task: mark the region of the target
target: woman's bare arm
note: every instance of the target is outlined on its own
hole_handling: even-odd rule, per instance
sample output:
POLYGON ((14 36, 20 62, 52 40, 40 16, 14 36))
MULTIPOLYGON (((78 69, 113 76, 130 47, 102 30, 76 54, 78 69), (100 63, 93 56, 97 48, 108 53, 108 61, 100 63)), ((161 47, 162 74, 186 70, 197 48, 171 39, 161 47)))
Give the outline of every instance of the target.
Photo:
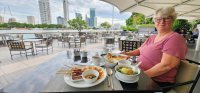
POLYGON ((149 77, 153 77, 161 75, 167 72, 173 68, 179 65, 180 61, 180 59, 174 56, 164 53, 163 54, 163 55, 160 63, 154 66, 148 70, 144 71, 149 77))
POLYGON ((139 48, 132 51, 128 52, 123 52, 120 54, 124 54, 130 56, 139 56, 140 55, 140 51, 139 48))

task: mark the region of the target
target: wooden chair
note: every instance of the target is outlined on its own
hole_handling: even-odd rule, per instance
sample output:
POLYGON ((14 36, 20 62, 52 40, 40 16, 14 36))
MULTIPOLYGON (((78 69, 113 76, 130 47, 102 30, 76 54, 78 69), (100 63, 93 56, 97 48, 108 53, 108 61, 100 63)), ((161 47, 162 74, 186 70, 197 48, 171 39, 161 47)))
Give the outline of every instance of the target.
POLYGON ((195 87, 200 76, 200 71, 198 67, 199 64, 200 66, 200 63, 192 61, 192 60, 187 59, 182 61, 181 61, 179 69, 177 73, 175 85, 163 87, 163 89, 166 88, 172 88, 171 90, 166 93, 192 93, 195 87))
MULTIPOLYGON (((26 47, 23 41, 10 41, 8 42, 8 46, 10 53, 12 61, 13 60, 12 56, 17 55, 25 54, 27 59, 28 59, 27 55, 28 57, 27 52, 28 54, 27 50, 32 50, 34 50, 33 49, 32 44, 30 47, 26 47), (20 51, 20 54, 12 54, 12 51, 20 51), (22 53, 22 51, 25 51, 25 53, 22 53)), ((32 55, 33 53, 33 51, 32 51, 32 55)))

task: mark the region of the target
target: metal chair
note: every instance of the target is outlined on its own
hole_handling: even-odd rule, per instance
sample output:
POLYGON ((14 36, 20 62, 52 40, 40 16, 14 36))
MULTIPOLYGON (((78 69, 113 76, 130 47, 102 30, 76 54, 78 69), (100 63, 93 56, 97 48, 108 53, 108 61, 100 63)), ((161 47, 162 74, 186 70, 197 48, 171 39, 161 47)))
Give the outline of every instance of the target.
MULTIPOLYGON (((26 47, 23 41, 10 41, 8 42, 8 46, 10 53, 12 61, 13 60, 12 56, 14 55, 18 55, 25 54, 26 55, 26 59, 28 59, 28 58, 27 55, 28 57, 27 52, 28 54, 27 50, 32 50, 34 50, 33 49, 32 44, 30 47, 26 47), (20 51, 20 54, 12 54, 12 51, 20 51), (25 53, 22 53, 22 51, 25 51, 25 53)), ((33 51, 32 51, 32 55, 33 53, 33 51)))
POLYGON ((63 48, 63 39, 60 35, 57 40, 58 43, 58 47, 60 42, 63 48))
POLYGON ((81 48, 81 44, 84 43, 85 43, 85 47, 86 45, 86 37, 84 36, 80 36, 80 43, 79 41, 80 45, 81 48))
POLYGON ((62 42, 63 45, 61 45, 65 47, 66 43, 68 43, 69 48, 70 47, 69 40, 70 42, 70 38, 66 36, 64 37, 63 38, 63 42, 62 40, 63 44, 62 42))
POLYGON ((49 38, 45 41, 47 42, 43 44, 38 44, 34 47, 36 47, 36 55, 38 51, 42 51, 43 52, 45 50, 47 50, 47 55, 48 53, 48 52, 51 48, 53 54, 53 48, 52 44, 53 42, 53 38, 49 38), (37 50, 40 48, 42 48, 42 50, 37 50))
POLYGON ((168 88, 172 88, 171 90, 166 93, 192 93, 195 87, 200 76, 200 71, 198 67, 199 64, 200 66, 200 63, 192 61, 193 60, 185 59, 187 60, 183 60, 181 61, 179 69, 177 73, 176 80, 175 84, 171 86, 162 87, 163 89, 168 88))
POLYGON ((131 51, 140 47, 141 43, 140 42, 142 41, 134 41, 124 40, 120 40, 119 43, 119 50, 124 51, 131 51))

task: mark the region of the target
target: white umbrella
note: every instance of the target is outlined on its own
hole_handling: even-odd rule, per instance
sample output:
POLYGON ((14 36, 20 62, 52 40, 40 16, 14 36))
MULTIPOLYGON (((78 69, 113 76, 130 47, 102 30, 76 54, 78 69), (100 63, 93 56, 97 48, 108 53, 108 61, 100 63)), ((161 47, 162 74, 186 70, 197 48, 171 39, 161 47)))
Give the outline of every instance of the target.
POLYGON ((191 20, 195 20, 200 18, 200 0, 100 0, 106 2, 115 6, 119 9, 120 12, 135 12, 143 14, 147 17, 152 17, 153 13, 159 8, 165 6, 171 6, 175 7, 175 8, 178 13, 178 19, 184 19, 191 20))

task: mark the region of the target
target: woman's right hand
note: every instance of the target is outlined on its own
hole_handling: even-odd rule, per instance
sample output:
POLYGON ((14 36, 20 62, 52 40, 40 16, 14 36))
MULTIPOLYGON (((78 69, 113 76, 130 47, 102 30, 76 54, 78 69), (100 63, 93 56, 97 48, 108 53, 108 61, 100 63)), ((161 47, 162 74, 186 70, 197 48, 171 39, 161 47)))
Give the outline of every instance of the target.
POLYGON ((119 54, 122 54, 127 55, 127 52, 123 51, 119 54))

